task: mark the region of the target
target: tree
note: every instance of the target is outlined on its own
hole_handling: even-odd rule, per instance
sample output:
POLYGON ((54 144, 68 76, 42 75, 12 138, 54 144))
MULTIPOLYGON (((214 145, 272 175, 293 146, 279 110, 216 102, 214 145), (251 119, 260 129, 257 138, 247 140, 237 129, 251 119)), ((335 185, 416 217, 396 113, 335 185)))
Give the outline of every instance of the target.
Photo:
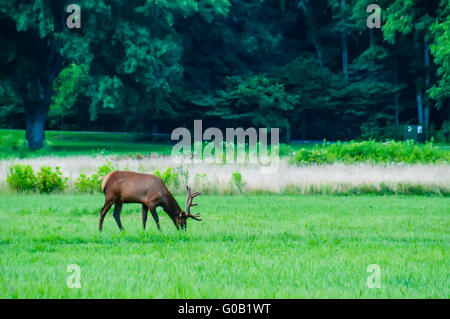
POLYGON ((334 19, 336 19, 335 28, 336 31, 340 32, 341 44, 342 73, 346 82, 349 78, 348 68, 349 60, 348 44, 348 40, 349 32, 354 28, 354 24, 349 20, 351 13, 350 9, 353 4, 354 0, 329 0, 329 4, 332 9, 334 19))
POLYGON ((38 149, 43 146, 45 122, 52 93, 52 82, 64 66, 64 61, 59 54, 60 41, 58 36, 63 34, 65 15, 63 1, 0 1, 0 11, 2 24, 7 26, 9 33, 2 32, 3 41, 10 43, 7 61, 4 66, 4 72, 26 112, 26 136, 30 149, 38 149))
POLYGON ((216 116, 226 120, 235 126, 252 125, 258 127, 288 127, 288 111, 292 110, 297 101, 296 97, 286 92, 284 86, 273 79, 256 75, 245 78, 237 77, 227 77, 225 85, 225 89, 217 92, 218 97, 209 101, 214 105, 203 103, 203 106, 211 107, 207 114, 211 116, 216 116))
POLYGON ((81 10, 81 29, 71 30, 65 26, 66 14, 65 10, 70 1, 47 1, 37 0, 29 2, 17 1, 0 1, 2 18, 14 32, 8 33, 6 41, 13 43, 7 68, 8 79, 12 79, 17 95, 21 97, 26 111, 26 135, 30 149, 40 149, 43 145, 45 124, 53 91, 53 81, 65 66, 74 63, 84 69, 86 74, 87 89, 81 93, 91 99, 90 108, 91 119, 95 119, 100 111, 104 109, 128 115, 126 120, 138 126, 143 127, 156 118, 172 115, 168 98, 182 77, 183 69, 181 62, 183 49, 181 45, 181 39, 174 27, 174 21, 198 13, 207 21, 212 21, 215 15, 226 15, 230 4, 228 0, 190 0, 181 2, 149 0, 142 2, 115 1, 110 4, 104 0, 97 1, 91 0, 83 2, 81 10))
POLYGON ((450 1, 446 0, 441 0, 438 12, 438 18, 430 25, 431 35, 431 39, 432 39, 430 47, 434 60, 438 67, 437 70, 438 80, 427 92, 431 98, 437 102, 437 107, 441 107, 444 103, 450 99, 450 35, 448 31, 450 28, 450 1))
POLYGON ((385 127, 414 122, 439 125, 448 117, 449 81, 448 0, 379 0, 383 29, 368 29, 366 24, 370 0, 188 0, 184 1, 162 0, 124 1, 84 0, 81 6, 81 29, 69 29, 66 25, 68 1, 54 0, 0 0, 0 126, 17 128, 27 126, 27 138, 32 149, 42 147, 46 117, 50 128, 59 128, 147 132, 163 130, 167 132, 180 125, 187 126, 199 117, 219 128, 226 125, 284 127, 295 136, 318 139, 345 139, 359 137, 364 132, 381 132, 385 127))
POLYGON ((51 104, 49 112, 49 116, 57 116, 60 120, 61 135, 63 134, 64 126, 64 115, 72 109, 79 95, 82 94, 86 87, 86 74, 83 68, 73 63, 72 63, 63 69, 53 82, 53 91, 54 93, 52 97, 51 104))
POLYGON ((429 123, 430 101, 427 92, 431 84, 431 68, 429 51, 430 33, 430 26, 435 18, 436 12, 438 5, 438 1, 406 0, 396 0, 389 5, 386 11, 386 22, 383 28, 383 32, 384 38, 388 43, 395 44, 401 36, 405 37, 411 34, 411 41, 409 45, 411 51, 415 52, 415 62, 412 63, 412 73, 414 80, 417 110, 417 119, 419 124, 428 127, 429 123))

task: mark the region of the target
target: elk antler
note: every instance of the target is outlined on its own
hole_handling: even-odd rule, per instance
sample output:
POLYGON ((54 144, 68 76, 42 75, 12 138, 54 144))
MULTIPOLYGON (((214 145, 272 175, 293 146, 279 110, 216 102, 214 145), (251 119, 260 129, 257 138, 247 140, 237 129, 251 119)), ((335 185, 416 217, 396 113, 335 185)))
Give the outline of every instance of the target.
POLYGON ((188 186, 186 186, 187 193, 186 210, 186 214, 187 218, 192 218, 196 220, 201 221, 200 216, 199 214, 191 214, 190 211, 190 207, 196 206, 198 205, 197 203, 193 204, 192 205, 192 200, 197 196, 201 194, 200 192, 195 192, 193 195, 191 192, 191 188, 188 186))

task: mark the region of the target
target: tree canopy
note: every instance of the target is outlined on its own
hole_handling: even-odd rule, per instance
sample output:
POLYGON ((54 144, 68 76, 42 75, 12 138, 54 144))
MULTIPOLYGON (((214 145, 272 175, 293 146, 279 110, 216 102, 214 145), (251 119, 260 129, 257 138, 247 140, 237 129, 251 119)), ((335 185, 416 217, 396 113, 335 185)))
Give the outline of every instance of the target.
POLYGON ((347 139, 362 136, 371 137, 384 129, 408 123, 439 127, 449 118, 450 76, 449 0, 378 0, 381 28, 368 28, 366 21, 372 12, 367 12, 370 0, 131 0, 80 0, 79 28, 69 28, 66 23, 72 12, 66 10, 73 1, 51 0, 0 0, 0 127, 25 128, 30 149, 42 148, 45 129, 97 130, 149 132, 154 131, 169 132, 177 126, 189 126, 198 118, 222 127, 279 127, 294 138, 323 139, 347 139))

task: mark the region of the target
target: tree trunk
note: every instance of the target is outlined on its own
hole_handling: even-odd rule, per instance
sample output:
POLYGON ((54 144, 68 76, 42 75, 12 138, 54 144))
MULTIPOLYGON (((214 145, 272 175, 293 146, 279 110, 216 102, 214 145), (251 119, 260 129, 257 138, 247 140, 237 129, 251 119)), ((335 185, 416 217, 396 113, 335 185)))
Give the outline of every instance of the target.
POLYGON ((320 43, 320 35, 318 31, 312 9, 311 8, 311 1, 307 1, 301 3, 300 7, 303 11, 305 19, 305 23, 307 28, 307 32, 308 36, 314 47, 316 52, 318 62, 321 68, 323 66, 322 51, 320 43))
MULTIPOLYGON (((348 81, 349 76, 348 71, 348 48, 347 33, 345 29, 342 32, 341 36, 342 52, 342 62, 343 74, 346 81, 348 81)), ((341 9, 344 13, 345 7, 345 0, 341 0, 341 9)))
POLYGON ((398 126, 399 126, 399 102, 398 93, 396 92, 394 97, 395 103, 395 125, 398 126))
POLYGON ((375 43, 374 34, 373 29, 369 29, 369 36, 370 44, 370 48, 374 48, 373 47, 375 43))
POLYGON ((348 53, 347 36, 345 31, 343 31, 342 34, 342 60, 343 74, 346 81, 348 81, 349 77, 348 72, 348 53))
POLYGON ((26 137, 30 150, 36 150, 42 148, 45 136, 45 124, 50 105, 51 97, 53 91, 52 86, 53 80, 55 76, 55 72, 49 73, 49 77, 45 81, 43 86, 40 76, 36 78, 38 95, 37 97, 38 101, 34 102, 29 102, 26 108, 26 137))
POLYGON ((418 123, 419 125, 423 125, 423 104, 422 93, 422 89, 418 83, 416 83, 416 97, 417 105, 418 119, 418 123))
MULTIPOLYGON (((419 68, 415 76, 416 98, 417 105, 418 121, 418 125, 424 125, 423 99, 423 89, 424 85, 423 80, 423 74, 419 68)), ((422 42, 422 38, 418 32, 414 32, 414 45, 416 50, 417 58, 417 62, 420 66, 422 62, 423 64, 424 58, 422 55, 424 51, 421 47, 422 42)))
POLYGON ((65 137, 64 136, 64 122, 63 118, 64 114, 63 116, 63 111, 62 111, 60 116, 61 124, 61 138, 65 137))
POLYGON ((291 138, 291 128, 290 123, 287 123, 286 128, 286 143, 289 143, 291 138))
POLYGON ((34 102, 30 101, 27 103, 26 110, 26 137, 30 150, 36 150, 42 148, 43 146, 45 135, 45 124, 49 109, 53 90, 53 79, 57 76, 64 66, 62 58, 58 55, 56 42, 52 41, 49 46, 45 64, 41 72, 36 78, 37 93, 34 98, 34 102))
MULTIPOLYGON (((399 124, 399 94, 397 90, 394 95, 395 114, 395 125, 398 126, 399 124)), ((398 85, 398 64, 397 57, 395 57, 394 60, 394 84, 396 88, 398 85)))
POLYGON ((322 52, 319 44, 316 40, 313 40, 313 43, 316 51, 318 62, 320 67, 324 67, 323 66, 322 52))
POLYGON ((304 109, 301 113, 301 139, 305 140, 307 137, 307 123, 306 112, 304 109))
POLYGON ((429 124, 430 101, 430 100, 426 91, 430 86, 430 63, 429 46, 425 39, 424 41, 424 55, 425 73, 426 71, 425 80, 424 101, 424 127, 427 128, 429 124))
POLYGON ((48 104, 44 106, 42 102, 35 107, 27 110, 26 124, 26 137, 30 150, 36 150, 42 148, 44 140, 45 134, 45 124, 48 111, 48 104))

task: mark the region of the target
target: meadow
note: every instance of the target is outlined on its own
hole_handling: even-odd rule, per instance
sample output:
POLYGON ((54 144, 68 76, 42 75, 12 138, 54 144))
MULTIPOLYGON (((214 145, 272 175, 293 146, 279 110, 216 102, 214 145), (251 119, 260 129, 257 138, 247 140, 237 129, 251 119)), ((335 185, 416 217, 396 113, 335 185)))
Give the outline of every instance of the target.
MULTIPOLYGON (((103 202, 103 195, 29 195, 0 195, 0 298, 450 298, 448 269, 450 265, 448 254, 450 239, 450 199, 443 197, 405 196, 290 196, 282 195, 200 196, 195 211, 201 213, 203 222, 189 220, 187 232, 178 232, 164 211, 159 211, 162 231, 158 232, 153 220, 149 218, 146 231, 142 231, 140 205, 125 205, 121 217, 126 231, 120 233, 111 212, 106 216, 103 233, 98 233, 98 214, 103 202), (68 264, 78 264, 81 269, 81 289, 69 289, 66 284, 68 264), (379 264, 381 272, 381 288, 367 288, 367 267, 371 264, 379 264)), ((183 203, 186 196, 177 196, 178 203, 183 203)))
POLYGON ((25 130, 10 130, 5 129, 0 131, 0 158, 29 158, 47 156, 55 156, 62 157, 67 156, 88 155, 95 156, 99 155, 122 154, 133 154, 140 153, 144 154, 153 153, 169 155, 171 151, 172 145, 168 144, 147 142, 139 140, 139 136, 132 133, 90 132, 50 131, 46 131, 46 136, 44 148, 36 151, 28 151, 26 145, 25 134, 25 130), (1 141, 3 141, 6 147, 2 149, 1 141))
MULTIPOLYGON (((41 150, 29 153, 23 145, 24 131, 0 129, 0 298, 449 298, 450 192, 450 165, 446 161, 385 163, 381 162, 328 162, 333 149, 311 145, 286 145, 276 174, 262 175, 259 167, 242 164, 217 164, 195 163, 176 166, 170 157, 171 145, 141 141, 131 133, 46 132, 46 146, 41 150), (172 181, 169 187, 183 208, 185 200, 185 183, 204 194, 195 200, 201 205, 193 210, 202 214, 203 222, 189 220, 187 232, 177 232, 171 220, 163 211, 159 210, 162 231, 158 232, 150 215, 146 231, 142 230, 140 205, 125 205, 121 216, 126 231, 120 233, 110 211, 106 217, 102 234, 97 231, 99 214, 104 198, 98 190, 86 194, 75 185, 81 173, 91 177, 107 163, 115 169, 139 171, 150 173, 158 170, 164 174, 171 171, 172 181), (30 165, 36 174, 42 166, 59 167, 68 182, 64 189, 47 194, 31 191, 16 193, 6 182, 9 168, 15 164, 30 165), (81 268, 81 289, 70 289, 65 282, 70 274, 66 267, 75 263, 81 268), (367 266, 377 264, 380 268, 381 288, 369 288, 367 266), (290 152, 305 149, 293 164, 290 152)), ((419 154, 430 154, 430 145, 414 149, 419 154)), ((438 148, 445 152, 449 147, 442 145, 438 148)))

